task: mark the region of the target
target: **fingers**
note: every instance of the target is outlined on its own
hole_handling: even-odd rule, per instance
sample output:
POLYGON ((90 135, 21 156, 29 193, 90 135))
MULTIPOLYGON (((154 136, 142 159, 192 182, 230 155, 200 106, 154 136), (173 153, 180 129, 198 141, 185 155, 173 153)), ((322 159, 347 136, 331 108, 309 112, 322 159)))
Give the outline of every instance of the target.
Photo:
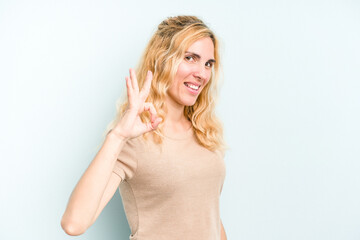
POLYGON ((160 117, 158 118, 157 118, 153 124, 152 124, 154 129, 157 128, 158 125, 162 122, 162 118, 160 117))
POLYGON ((162 122, 162 118, 161 117, 157 117, 157 113, 155 108, 152 103, 148 102, 145 102, 144 105, 144 110, 146 110, 150 112, 151 116, 151 122, 147 123, 147 131, 150 131, 156 129, 161 122, 162 122))
POLYGON ((128 99, 130 100, 133 94, 133 88, 131 82, 131 81, 128 76, 125 77, 126 81, 127 91, 128 99))
POLYGON ((129 69, 130 77, 126 76, 126 82, 128 93, 128 98, 130 106, 135 105, 133 106, 138 106, 141 108, 136 107, 138 114, 139 114, 145 110, 150 112, 151 116, 151 123, 155 123, 157 113, 154 107, 151 103, 146 103, 145 101, 150 92, 152 77, 152 72, 148 71, 141 91, 139 94, 139 89, 135 71, 131 68, 129 69), (140 107, 141 105, 144 107, 140 107))
POLYGON ((155 108, 152 103, 149 102, 145 102, 144 105, 144 110, 149 111, 151 116, 151 123, 155 122, 157 113, 155 108))
POLYGON ((156 129, 161 122, 162 120, 162 118, 158 117, 160 118, 158 118, 152 123, 148 122, 150 123, 147 123, 147 131, 150 131, 156 129))
POLYGON ((135 92, 139 92, 138 84, 135 71, 131 68, 129 70, 131 80, 132 86, 135 92))
MULTIPOLYGON (((139 92, 138 82, 137 80, 135 71, 131 68, 129 70, 130 78, 128 77, 126 77, 127 85, 128 88, 134 91, 135 91, 135 93, 139 92), (130 79, 130 81, 127 80, 130 79)), ((148 71, 146 77, 143 88, 142 89, 139 95, 143 97, 143 99, 146 99, 150 91, 151 84, 152 78, 152 72, 150 71, 148 71)))

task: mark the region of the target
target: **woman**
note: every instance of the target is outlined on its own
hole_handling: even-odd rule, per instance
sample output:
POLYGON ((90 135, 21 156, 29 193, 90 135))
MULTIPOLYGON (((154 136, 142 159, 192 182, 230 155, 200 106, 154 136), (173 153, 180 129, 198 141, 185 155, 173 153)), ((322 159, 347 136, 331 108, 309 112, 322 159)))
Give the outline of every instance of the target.
POLYGON ((117 118, 109 125, 103 145, 83 175, 72 193, 61 222, 62 227, 68 235, 79 235, 85 232, 94 222, 119 187, 126 214, 131 230, 130 239, 146 240, 159 239, 182 239, 225 240, 226 236, 220 217, 219 200, 225 176, 224 152, 226 148, 223 139, 222 125, 214 113, 217 94, 219 64, 218 41, 212 31, 199 19, 193 16, 170 17, 162 22, 148 44, 136 72, 130 68, 130 77, 126 77, 127 97, 119 108, 117 118))

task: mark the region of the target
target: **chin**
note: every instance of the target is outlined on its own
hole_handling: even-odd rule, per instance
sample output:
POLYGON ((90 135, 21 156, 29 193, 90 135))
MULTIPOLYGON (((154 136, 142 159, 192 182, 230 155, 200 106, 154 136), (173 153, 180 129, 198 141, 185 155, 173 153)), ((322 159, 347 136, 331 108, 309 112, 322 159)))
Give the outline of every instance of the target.
POLYGON ((195 101, 188 101, 183 103, 184 106, 193 106, 196 102, 197 99, 193 100, 195 101))

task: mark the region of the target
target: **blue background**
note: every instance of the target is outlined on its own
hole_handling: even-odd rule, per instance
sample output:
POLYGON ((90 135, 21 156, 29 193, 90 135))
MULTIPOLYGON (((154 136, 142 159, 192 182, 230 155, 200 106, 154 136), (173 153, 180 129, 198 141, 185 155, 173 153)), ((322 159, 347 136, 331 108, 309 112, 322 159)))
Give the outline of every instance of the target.
POLYGON ((360 1, 335 0, 275 1, 189 1, 126 1, 96 0, 90 1, 17 0, 13 1, 0 1, 0 87, 1 117, 1 163, 0 172, 1 200, 0 239, 35 239, 39 240, 58 239, 127 239, 130 233, 118 191, 92 227, 83 235, 76 237, 67 236, 60 227, 60 221, 73 188, 97 152, 105 128, 115 115, 115 104, 125 88, 125 79, 129 67, 135 67, 147 42, 159 23, 166 17, 182 14, 196 15, 204 20, 220 38, 224 79, 217 111, 224 123, 226 140, 231 148, 225 158, 227 173, 221 197, 221 217, 229 240, 311 240, 360 239, 360 126, 360 46, 360 1))

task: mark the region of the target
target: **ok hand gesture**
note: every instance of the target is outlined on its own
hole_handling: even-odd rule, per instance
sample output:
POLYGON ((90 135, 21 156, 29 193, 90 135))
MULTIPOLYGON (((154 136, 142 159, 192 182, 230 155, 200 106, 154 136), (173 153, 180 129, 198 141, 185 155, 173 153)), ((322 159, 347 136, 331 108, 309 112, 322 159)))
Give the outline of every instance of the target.
POLYGON ((123 137, 129 139, 134 138, 152 130, 156 129, 159 124, 162 120, 162 118, 158 117, 155 108, 151 102, 145 102, 146 99, 149 93, 152 79, 152 72, 148 71, 143 88, 139 91, 136 75, 134 70, 130 68, 130 79, 127 75, 126 81, 128 101, 129 103, 128 108, 123 116, 115 128, 117 133, 123 137), (149 111, 151 115, 151 122, 143 123, 140 118, 140 114, 144 111, 149 111))

